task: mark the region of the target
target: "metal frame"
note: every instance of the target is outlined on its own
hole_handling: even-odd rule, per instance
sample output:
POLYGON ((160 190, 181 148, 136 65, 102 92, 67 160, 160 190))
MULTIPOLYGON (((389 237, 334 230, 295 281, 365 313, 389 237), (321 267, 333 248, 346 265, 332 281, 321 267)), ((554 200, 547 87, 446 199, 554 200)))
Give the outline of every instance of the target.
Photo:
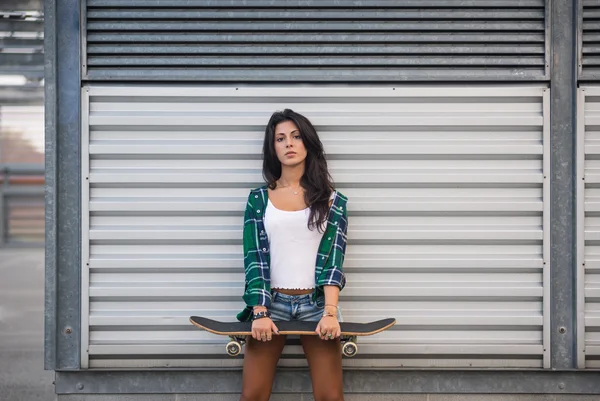
POLYGON ((574 253, 575 249, 574 232, 574 188, 574 147, 573 132, 575 116, 576 72, 575 66, 576 54, 573 32, 575 25, 575 6, 571 0, 555 0, 553 4, 551 16, 552 31, 551 38, 552 61, 551 78, 551 106, 550 110, 551 128, 551 184, 550 211, 552 218, 550 239, 551 243, 551 291, 552 295, 551 314, 551 368, 558 370, 573 369, 576 365, 574 350, 576 326, 574 280, 574 253))
POLYGON ((56 273, 57 263, 56 259, 57 239, 56 215, 57 213, 55 188, 57 184, 56 169, 56 159, 55 150, 57 145, 56 138, 57 100, 56 90, 57 92, 56 77, 57 72, 56 59, 57 54, 56 47, 56 0, 46 0, 44 4, 45 23, 44 32, 44 44, 46 61, 45 66, 45 171, 45 270, 44 321, 45 325, 44 340, 44 369, 53 369, 57 366, 56 355, 56 323, 57 307, 56 303, 57 289, 56 273))
POLYGON ((79 0, 46 0, 45 5, 45 49, 46 59, 45 68, 46 80, 45 84, 46 174, 45 180, 46 200, 46 248, 44 365, 46 369, 78 369, 80 365, 80 204, 80 132, 81 115, 79 61, 80 57, 79 0))
POLYGON ((87 0, 81 1, 81 6, 80 10, 81 16, 80 32, 81 42, 81 75, 82 79, 87 79, 87 72, 88 68, 87 63, 87 6, 87 0))
POLYGON ((576 27, 575 31, 577 47, 577 55, 576 59, 577 65, 577 76, 579 80, 582 76, 583 70, 583 14, 583 0, 576 0, 576 27))
MULTIPOLYGON (((344 392, 349 393, 375 394, 418 393, 509 394, 600 394, 600 372, 504 371, 477 371, 445 370, 441 371, 387 370, 345 370, 344 375, 344 392)), ((141 372, 137 371, 120 371, 56 372, 56 394, 113 394, 113 398, 117 394, 213 394, 217 393, 240 394, 242 376, 239 371, 225 370, 186 371, 178 370, 154 370, 141 372)), ((311 393, 310 376, 307 370, 286 369, 277 372, 272 393, 311 393)))
MULTIPOLYGON (((79 134, 85 135, 80 84, 84 71, 85 47, 81 23, 85 9, 78 0, 47 0, 45 4, 46 138, 46 297, 45 368, 56 370, 56 390, 58 394, 129 393, 238 393, 242 381, 239 370, 78 371, 86 366, 87 334, 83 330, 87 307, 82 289, 86 284, 86 251, 82 249, 82 203, 90 198, 84 184, 87 158, 82 151, 79 134)), ((582 183, 574 184, 576 158, 574 141, 576 76, 581 64, 581 8, 573 5, 571 0, 547 1, 547 72, 552 88, 544 93, 544 113, 549 106, 548 127, 544 126, 544 171, 543 197, 551 201, 544 205, 543 222, 551 231, 544 231, 544 283, 550 284, 544 291, 544 367, 553 369, 544 371, 448 370, 346 370, 344 387, 348 393, 427 393, 600 394, 600 371, 570 371, 577 366, 582 367, 582 319, 575 321, 581 309, 581 277, 576 279, 576 271, 581 274, 581 235, 575 240, 575 218, 582 219, 582 207, 574 208, 582 202, 582 183)), ((310 377, 306 370, 284 369, 278 375, 274 387, 274 393, 309 393, 310 377)), ((580 161, 582 144, 578 142, 577 149, 580 161)), ((577 126, 578 136, 582 135, 583 126, 577 126)), ((579 163, 576 171, 580 173, 583 166, 579 163)))
POLYGON ((542 218, 543 232, 543 308, 543 338, 542 342, 543 346, 543 366, 546 370, 551 367, 551 318, 551 265, 551 242, 550 238, 551 232, 551 219, 550 208, 551 190, 550 181, 551 171, 550 114, 550 103, 551 95, 549 89, 544 89, 543 94, 543 133, 542 137, 543 145, 543 192, 542 196, 543 202, 543 214, 542 218))
POLYGON ((89 111, 90 107, 89 100, 89 87, 85 86, 81 91, 82 102, 81 127, 81 235, 81 285, 80 289, 81 293, 81 368, 85 369, 89 367, 89 276, 89 255, 90 251, 89 240, 89 231, 90 227, 89 210, 90 193, 89 182, 89 111))
POLYGON ((585 273, 585 125, 584 121, 585 115, 585 89, 578 89, 577 96, 577 119, 578 123, 576 133, 576 166, 577 175, 576 179, 577 183, 576 194, 576 245, 577 249, 576 256, 576 268, 577 274, 576 278, 577 298, 577 368, 585 368, 585 289, 584 285, 585 273))
POLYGON ((552 0, 545 0, 545 45, 545 68, 544 77, 547 81, 550 77, 552 69, 551 54, 551 39, 552 29, 551 20, 552 0))

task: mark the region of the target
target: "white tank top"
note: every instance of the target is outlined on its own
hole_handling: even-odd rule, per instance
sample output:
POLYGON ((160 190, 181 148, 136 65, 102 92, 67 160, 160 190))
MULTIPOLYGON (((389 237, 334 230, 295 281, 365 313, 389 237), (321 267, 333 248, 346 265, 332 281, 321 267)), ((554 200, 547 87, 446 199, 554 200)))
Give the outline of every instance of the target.
POLYGON ((315 275, 316 257, 323 233, 316 229, 309 231, 308 224, 310 208, 297 211, 285 211, 277 209, 269 200, 267 206, 264 217, 265 229, 269 240, 271 288, 300 289, 312 289, 315 285, 315 275))

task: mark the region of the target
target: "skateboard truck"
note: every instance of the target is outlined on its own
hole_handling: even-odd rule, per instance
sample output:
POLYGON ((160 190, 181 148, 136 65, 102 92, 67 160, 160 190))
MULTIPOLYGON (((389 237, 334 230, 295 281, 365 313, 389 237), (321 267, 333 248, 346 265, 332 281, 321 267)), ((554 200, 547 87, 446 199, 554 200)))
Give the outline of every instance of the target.
MULTIPOLYGON (((354 357, 358 351, 357 340, 357 336, 341 336, 342 351, 343 355, 347 357, 354 357)), ((244 336, 230 336, 230 340, 226 346, 226 351, 228 355, 233 357, 238 356, 241 352, 242 348, 246 341, 244 336)))

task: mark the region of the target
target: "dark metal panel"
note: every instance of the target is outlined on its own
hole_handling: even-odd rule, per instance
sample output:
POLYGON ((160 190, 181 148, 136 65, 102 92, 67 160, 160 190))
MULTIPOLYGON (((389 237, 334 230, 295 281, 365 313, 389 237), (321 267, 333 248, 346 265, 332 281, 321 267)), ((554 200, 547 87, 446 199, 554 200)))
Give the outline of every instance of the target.
POLYGON ((79 72, 80 48, 80 16, 78 0, 50 0, 46 5, 46 75, 46 213, 46 236, 45 363, 46 369, 77 369, 80 365, 80 192, 80 78, 79 72))
POLYGON ((401 2, 381 1, 289 1, 277 2, 265 0, 243 1, 178 0, 170 2, 127 0, 87 0, 86 80, 104 80, 135 79, 140 80, 261 81, 268 77, 270 82, 354 82, 367 80, 373 82, 468 80, 522 81, 547 79, 547 22, 545 0, 448 1, 426 0, 401 2))
POLYGON ((551 293, 552 297, 551 308, 551 365, 553 369, 562 370, 576 368, 576 295, 574 291, 576 268, 575 263, 574 212, 575 180, 574 138, 575 129, 576 79, 575 6, 573 0, 556 0, 552 2, 551 19, 552 26, 551 43, 551 191, 551 293))
MULTIPOLYGON (((480 371, 464 371, 456 370, 432 371, 346 370, 344 374, 344 393, 382 394, 391 393, 460 393, 483 394, 600 394, 600 372, 480 371)), ((101 371, 57 372, 56 383, 56 394, 141 394, 240 393, 242 374, 238 370, 220 371, 158 371, 101 371)), ((278 372, 273 388, 273 393, 311 393, 311 381, 307 370, 287 369, 278 372)))
POLYGON ((580 80, 589 82, 598 81, 600 78, 600 1, 596 0, 579 0, 577 4, 578 5, 577 14, 579 28, 578 31, 578 47, 579 51, 578 56, 578 75, 580 80))

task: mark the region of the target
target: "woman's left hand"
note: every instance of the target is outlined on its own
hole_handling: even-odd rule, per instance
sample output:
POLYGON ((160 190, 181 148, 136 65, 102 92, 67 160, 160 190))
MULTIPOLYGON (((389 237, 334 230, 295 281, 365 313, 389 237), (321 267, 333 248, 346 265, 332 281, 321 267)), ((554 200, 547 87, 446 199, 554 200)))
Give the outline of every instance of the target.
POLYGON ((316 331, 320 338, 324 340, 332 340, 341 337, 341 330, 340 325, 338 321, 335 317, 331 316, 326 316, 322 318, 317 326, 316 331))

